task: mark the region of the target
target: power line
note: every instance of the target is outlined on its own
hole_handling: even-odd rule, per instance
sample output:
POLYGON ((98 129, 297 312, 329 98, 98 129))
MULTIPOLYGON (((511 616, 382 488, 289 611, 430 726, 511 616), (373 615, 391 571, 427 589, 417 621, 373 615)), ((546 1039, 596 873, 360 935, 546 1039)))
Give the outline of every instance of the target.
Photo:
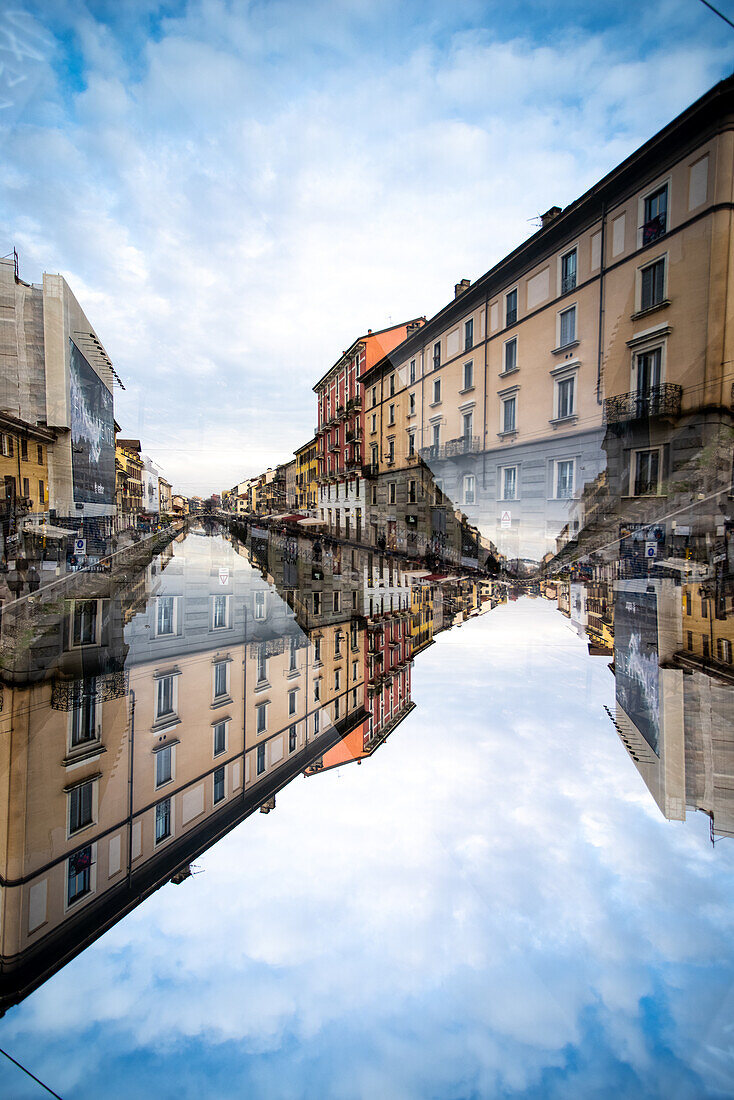
POLYGON ((715 14, 725 22, 734 30, 734 23, 726 16, 709 2, 709 0, 701 0, 701 2, 715 14))
POLYGON ((56 1100, 64 1100, 59 1095, 15 1059, 6 1051, 0 1047, 0 1053, 10 1060, 15 1065, 43 1088, 52 1096, 56 1098, 56 1100))

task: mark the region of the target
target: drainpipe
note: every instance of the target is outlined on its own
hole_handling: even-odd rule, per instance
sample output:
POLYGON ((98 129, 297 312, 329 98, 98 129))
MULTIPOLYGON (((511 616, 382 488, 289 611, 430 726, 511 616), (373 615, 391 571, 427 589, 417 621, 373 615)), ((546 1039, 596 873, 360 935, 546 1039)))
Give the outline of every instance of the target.
POLYGON ((602 219, 600 253, 599 300, 598 331, 598 348, 597 381, 596 390, 597 404, 602 404, 602 369, 603 347, 604 317, 604 275, 605 253, 606 219, 606 201, 602 200, 602 219))
POLYGON ((133 793, 134 746, 135 724, 135 691, 130 689, 130 722, 129 745, 129 768, 128 791, 128 887, 131 883, 132 852, 133 806, 134 808, 133 793))

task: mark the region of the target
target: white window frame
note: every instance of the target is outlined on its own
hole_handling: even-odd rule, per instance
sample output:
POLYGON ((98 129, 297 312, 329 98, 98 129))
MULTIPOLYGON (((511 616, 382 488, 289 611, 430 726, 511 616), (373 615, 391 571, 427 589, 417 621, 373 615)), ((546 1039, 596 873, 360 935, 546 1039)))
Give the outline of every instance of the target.
POLYGON ((154 725, 164 725, 175 721, 178 717, 178 687, 179 673, 172 671, 163 673, 154 677, 154 725), (172 690, 171 694, 172 702, 172 710, 164 713, 159 713, 159 688, 161 683, 169 678, 172 682, 172 690))
POLYGON ((158 800, 158 801, 152 809, 153 827, 152 831, 153 833, 154 847, 156 848, 170 840, 175 836, 175 803, 172 794, 158 800), (169 833, 165 836, 159 839, 156 835, 156 819, 158 806, 165 802, 169 802, 169 833))
POLYGON ((517 322, 519 318, 519 283, 505 291, 503 298, 503 328, 509 327, 517 322), (508 322, 507 318, 508 314, 508 298, 514 293, 515 295, 515 312, 516 316, 514 321, 508 322))
POLYGON ((553 400, 553 417, 552 422, 570 422, 578 418, 578 401, 579 393, 578 376, 580 363, 577 361, 572 364, 566 364, 552 372, 554 385, 553 400), (573 381, 573 394, 572 411, 561 418, 560 399, 560 388, 561 384, 568 381, 573 381))
POLYGON ((579 266, 580 250, 578 241, 566 248, 559 254, 557 262, 558 297, 565 293, 572 293, 579 285, 579 266), (563 291, 562 287, 563 271, 563 260, 575 252, 576 254, 576 280, 575 287, 571 288, 567 291, 563 291))
POLYGON ((176 743, 162 744, 154 749, 153 754, 153 784, 156 791, 175 781, 176 771, 176 743), (170 752, 171 773, 169 778, 162 780, 159 784, 157 779, 158 767, 157 763, 159 754, 166 751, 170 752))
POLYGON ((518 431, 518 398, 519 390, 515 389, 510 392, 505 392, 499 395, 500 399, 499 412, 500 419, 499 430, 499 435, 509 435, 518 431), (511 428, 505 428, 505 404, 511 400, 514 401, 515 414, 514 415, 514 426, 511 428))
POLYGON ((474 474, 467 474, 463 476, 462 493, 463 504, 473 505, 476 504, 476 479, 474 474), (468 491, 469 483, 471 483, 471 499, 468 499, 468 491))
POLYGON ((258 588, 253 594, 253 618, 257 621, 264 621, 267 617, 267 591, 258 588))
POLYGON ((212 755, 213 759, 226 754, 228 750, 229 742, 229 725, 230 719, 223 719, 223 720, 212 723, 212 755), (224 746, 217 751, 216 742, 216 737, 217 729, 224 726, 224 746))
POLYGON ((644 217, 646 200, 663 187, 667 187, 666 215, 666 227, 663 237, 669 236, 671 229, 672 191, 672 173, 657 180, 642 193, 638 196, 638 210, 636 240, 638 249, 643 246, 644 217))
POLYGON ((498 467, 499 478, 498 479, 498 500, 503 501, 516 501, 520 499, 519 489, 520 487, 519 464, 514 463, 504 464, 498 467), (505 471, 511 469, 515 470, 515 495, 512 497, 505 497, 505 471))
POLYGON ((648 497, 658 497, 662 495, 661 491, 663 482, 663 461, 664 449, 663 445, 632 448, 630 455, 630 469, 629 496, 635 499, 644 499, 648 497), (658 480, 656 493, 637 496, 634 492, 635 488, 637 464, 637 455, 648 452, 658 452, 658 480))
POLYGON ((442 403, 442 394, 441 379, 439 378, 433 380, 433 388, 431 406, 432 407, 442 403))
POLYGON ((518 348, 518 335, 514 336, 503 342, 502 351, 501 375, 507 375, 511 374, 519 369, 518 348), (508 349, 511 345, 515 345, 515 361, 514 365, 508 368, 507 363, 508 353, 508 349))
POLYGON ((87 598, 80 597, 71 601, 71 612, 69 618, 69 648, 75 650, 79 650, 91 647, 97 647, 101 645, 101 637, 103 614, 103 599, 87 598), (77 604, 96 603, 96 608, 94 628, 94 636, 92 640, 83 642, 75 643, 74 638, 74 624, 77 604))
POLYGON ((99 788, 99 776, 90 779, 86 779, 72 785, 66 792, 67 799, 66 814, 66 840, 82 835, 87 829, 93 828, 97 823, 99 810, 98 804, 99 788), (71 806, 73 791, 77 791, 90 784, 92 788, 91 797, 91 817, 89 821, 73 831, 71 829, 71 806))
POLYGON ((166 593, 162 593, 155 601, 155 615, 154 634, 156 638, 174 637, 177 635, 178 623, 178 598, 174 595, 166 593), (159 628, 159 616, 160 600, 167 599, 172 600, 172 630, 169 632, 161 632, 159 628))
POLYGON ((463 364, 462 379, 462 388, 460 392, 465 393, 474 389, 474 367, 473 360, 469 360, 463 364), (467 385, 467 369, 469 369, 470 373, 469 383, 467 385))
POLYGON ((575 499, 577 467, 576 456, 569 456, 555 459, 552 460, 551 468, 552 474, 551 495, 551 499, 558 500, 571 500, 575 499), (567 463, 572 462, 572 475, 571 492, 569 496, 560 496, 558 493, 558 472, 560 463, 567 463))
POLYGON ((651 330, 648 334, 642 333, 632 339, 629 343, 631 350, 630 373, 630 391, 637 393, 637 361, 640 356, 660 349, 660 375, 658 385, 662 386, 665 382, 666 376, 667 346, 667 336, 670 330, 667 325, 651 330))
POLYGON ((579 341, 579 325, 578 302, 572 302, 564 306, 564 308, 558 311, 556 317, 556 351, 575 346, 579 341), (561 342, 562 316, 572 312, 574 315, 574 334, 571 340, 563 344, 561 342))
POLYGON ((226 765, 220 765, 212 774, 212 806, 219 805, 225 801, 228 796, 227 769, 226 765), (221 799, 215 799, 216 779, 216 775, 219 770, 223 773, 223 793, 221 799))
POLYGON ((261 736, 268 732, 268 708, 270 704, 270 700, 265 700, 255 705, 255 715, 256 719, 255 728, 255 732, 256 736, 261 736), (262 715, 264 720, 260 729, 260 716, 262 715))
POLYGON ((231 595, 223 593, 216 593, 211 596, 211 606, 210 629, 214 631, 225 630, 229 629, 231 624, 230 619, 231 595), (217 601, 224 600, 224 624, 220 626, 215 625, 217 601))
POLYGON ((215 704, 231 698, 231 686, 230 661, 226 659, 212 661, 212 700, 215 704), (215 694, 216 688, 216 683, 217 669, 224 666, 225 672, 225 691, 219 695, 215 694))

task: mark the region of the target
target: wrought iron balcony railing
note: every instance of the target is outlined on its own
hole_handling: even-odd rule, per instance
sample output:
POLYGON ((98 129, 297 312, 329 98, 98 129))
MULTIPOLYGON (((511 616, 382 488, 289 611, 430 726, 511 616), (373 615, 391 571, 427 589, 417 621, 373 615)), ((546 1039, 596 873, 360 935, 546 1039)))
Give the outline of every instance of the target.
POLYGON ((659 416, 669 416, 678 417, 681 411, 682 385, 667 383, 642 392, 635 391, 605 399, 604 407, 606 423, 610 424, 627 422, 659 416))
POLYGON ((420 449, 420 456, 427 461, 432 461, 480 452, 480 436, 461 436, 442 444, 425 447, 420 449))
POLYGON ((666 222, 667 220, 666 213, 661 213, 644 223, 642 227, 642 244, 646 245, 655 241, 662 237, 666 231, 666 222))
POLYGON ((561 293, 564 294, 576 289, 576 274, 572 273, 562 278, 561 283, 561 293))

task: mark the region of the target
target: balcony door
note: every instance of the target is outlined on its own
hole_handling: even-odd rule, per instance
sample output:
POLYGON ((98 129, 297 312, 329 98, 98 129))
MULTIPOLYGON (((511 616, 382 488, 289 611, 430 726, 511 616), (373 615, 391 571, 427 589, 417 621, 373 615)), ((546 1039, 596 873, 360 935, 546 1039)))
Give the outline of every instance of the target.
POLYGON ((637 416, 641 418, 647 417, 654 413, 654 402, 656 393, 660 385, 661 365, 661 349, 658 348, 638 354, 636 358, 636 380, 637 416))

